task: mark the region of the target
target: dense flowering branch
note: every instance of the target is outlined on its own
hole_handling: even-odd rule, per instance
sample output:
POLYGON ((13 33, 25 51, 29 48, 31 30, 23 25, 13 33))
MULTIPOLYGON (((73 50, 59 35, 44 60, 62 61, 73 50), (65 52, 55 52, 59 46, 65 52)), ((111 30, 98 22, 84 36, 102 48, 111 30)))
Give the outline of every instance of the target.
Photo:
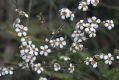
MULTIPOLYGON (((52 61, 52 63, 46 65, 43 64, 42 61, 37 63, 34 62, 38 59, 36 57, 40 55, 42 57, 46 57, 50 55, 53 51, 54 50, 61 50, 66 47, 68 50, 66 51, 71 51, 71 53, 79 53, 77 52, 83 50, 83 47, 85 47, 83 44, 86 40, 92 38, 92 37, 96 37, 96 34, 97 30, 102 26, 99 26, 103 24, 103 27, 108 28, 106 29, 111 30, 113 27, 114 29, 114 24, 113 20, 107 20, 103 21, 94 16, 91 17, 83 20, 79 20, 76 24, 75 29, 70 36, 67 36, 59 35, 60 33, 60 29, 65 25, 60 26, 56 32, 54 32, 50 38, 46 38, 45 43, 42 47, 41 45, 39 50, 29 37, 27 31, 28 33, 28 26, 24 25, 22 22, 21 16, 27 18, 29 18, 28 14, 25 12, 18 9, 16 9, 17 14, 18 12, 19 17, 17 18, 16 19, 13 25, 17 34, 20 39, 21 44, 20 47, 20 56, 23 60, 24 61, 18 64, 17 65, 23 69, 28 69, 30 68, 38 74, 40 74, 44 71, 45 71, 47 67, 45 67, 48 65, 48 69, 53 67, 53 70, 56 72, 61 70, 65 67, 65 69, 68 68, 66 69, 70 72, 68 73, 73 73, 75 70, 76 65, 71 62, 71 58, 68 55, 59 57, 59 60, 63 60, 67 64, 63 65, 59 62, 57 60, 52 61), (71 41, 70 45, 68 45, 69 41, 68 43, 70 37, 71 41), (66 66, 64 65, 68 65, 68 67, 66 66)), ((115 59, 119 59, 119 56, 114 56, 110 53, 106 54, 100 53, 102 54, 96 55, 93 57, 87 57, 84 62, 87 65, 91 65, 95 68, 98 67, 98 61, 103 61, 110 66, 115 59)), ((59 10, 61 19, 65 21, 65 20, 69 19, 69 20, 73 21, 75 17, 75 15, 72 11, 67 8, 61 8, 63 9, 59 10)), ((97 6, 99 2, 99 0, 82 0, 79 4, 78 9, 80 10, 87 11, 88 9, 88 5, 97 6)), ((10 67, 6 67, 8 68, 0 68, 0 76, 8 74, 13 74, 13 72, 14 68, 10 67)), ((47 78, 41 76, 39 80, 47 80, 47 78)))

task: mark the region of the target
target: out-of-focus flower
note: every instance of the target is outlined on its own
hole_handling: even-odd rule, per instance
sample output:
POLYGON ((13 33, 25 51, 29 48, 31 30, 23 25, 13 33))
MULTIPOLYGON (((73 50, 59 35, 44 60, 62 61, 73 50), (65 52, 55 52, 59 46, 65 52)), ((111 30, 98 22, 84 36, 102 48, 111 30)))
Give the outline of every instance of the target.
POLYGON ((21 9, 16 9, 16 12, 19 14, 17 15, 24 16, 27 18, 29 17, 27 13, 23 11, 19 10, 21 9))
POLYGON ((104 54, 102 53, 99 55, 100 59, 104 59, 104 54))
POLYGON ((45 77, 40 77, 39 80, 47 80, 47 78, 45 77))
POLYGON ((0 67, 0 76, 9 75, 13 75, 13 72, 14 68, 12 67, 0 67))
POLYGON ((60 56, 60 59, 63 59, 65 61, 69 61, 71 59, 69 57, 65 56, 60 56))
POLYGON ((75 67, 71 62, 68 69, 70 73, 73 73, 75 71, 75 67))
POLYGON ((29 64, 24 62, 20 62, 19 64, 18 62, 18 67, 20 67, 22 69, 29 69, 29 64))
POLYGON ((116 56, 116 59, 119 59, 119 56, 116 56))
POLYGON ((59 63, 54 63, 54 71, 58 71, 62 68, 61 67, 59 63))

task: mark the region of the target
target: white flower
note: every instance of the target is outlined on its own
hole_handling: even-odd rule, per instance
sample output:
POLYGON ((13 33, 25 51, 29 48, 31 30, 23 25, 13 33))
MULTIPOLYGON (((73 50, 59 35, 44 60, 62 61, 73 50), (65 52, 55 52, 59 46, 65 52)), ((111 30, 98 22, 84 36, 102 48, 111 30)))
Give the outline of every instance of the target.
POLYGON ((40 77, 39 80, 47 80, 47 78, 45 77, 40 77))
POLYGON ((54 71, 58 71, 62 68, 61 67, 59 63, 54 63, 54 71))
POLYGON ((75 67, 71 62, 68 69, 70 73, 73 73, 75 71, 75 67))
POLYGON ((26 36, 27 34, 28 28, 22 25, 16 24, 15 27, 16 27, 15 31, 17 32, 19 37, 26 36))
POLYGON ((35 63, 31 64, 32 69, 38 73, 39 74, 41 74, 42 70, 43 72, 44 70, 40 63, 34 64, 35 63))
POLYGON ((83 30, 84 28, 84 24, 85 26, 84 20, 80 20, 79 23, 78 21, 75 27, 78 31, 78 29, 83 30))
POLYGON ((78 9, 81 10, 82 8, 83 11, 87 11, 88 9, 88 5, 85 1, 81 1, 79 4, 78 9))
POLYGON ((30 52, 33 52, 37 57, 38 54, 38 50, 39 52, 38 47, 37 49, 33 43, 30 48, 30 52))
POLYGON ((104 56, 105 63, 111 65, 112 63, 113 60, 114 62, 114 57, 110 54, 112 53, 107 53, 109 54, 104 56))
POLYGON ((112 30, 110 29, 114 28, 114 24, 113 20, 107 20, 103 22, 105 27, 109 29, 107 30, 112 30))
POLYGON ((53 46, 53 48, 56 47, 56 40, 50 40, 49 42, 52 48, 53 46))
POLYGON ((98 24, 102 21, 99 19, 97 19, 94 15, 92 18, 88 18, 88 22, 90 23, 90 26, 97 29, 98 28, 98 24))
POLYGON ((92 37, 96 37, 96 30, 94 28, 90 28, 90 31, 88 32, 90 39, 92 37))
POLYGON ((51 53, 51 49, 48 48, 48 45, 43 45, 45 46, 41 46, 40 49, 43 51, 40 51, 40 55, 42 55, 47 56, 49 52, 50 53, 51 53))
POLYGON ((75 17, 73 13, 67 8, 62 8, 60 11, 60 15, 63 20, 67 18, 71 18, 70 19, 72 22, 74 18, 75 17))
POLYGON ((61 48, 63 48, 66 44, 66 40, 65 42, 63 37, 59 37, 61 38, 56 38, 56 45, 60 47, 61 48))
POLYGON ((97 5, 99 2, 99 0, 87 0, 87 3, 88 5, 91 4, 94 6, 98 6, 97 5))

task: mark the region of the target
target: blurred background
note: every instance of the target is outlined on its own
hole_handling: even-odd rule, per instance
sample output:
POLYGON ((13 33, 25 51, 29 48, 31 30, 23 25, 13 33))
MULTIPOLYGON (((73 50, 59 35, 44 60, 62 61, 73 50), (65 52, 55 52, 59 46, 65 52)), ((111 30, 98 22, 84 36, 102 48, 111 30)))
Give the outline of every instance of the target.
MULTIPOLYGON (((16 8, 24 11, 30 14, 29 23, 29 34, 35 45, 36 43, 38 48, 39 47, 43 44, 46 37, 47 37, 60 26, 63 22, 60 18, 59 15, 59 9, 66 7, 73 11, 76 15, 74 22, 66 22, 62 30, 62 32, 67 33, 65 34, 70 34, 73 32, 76 22, 80 20, 81 19, 85 19, 89 17, 95 16, 100 19, 103 20, 111 19, 114 20, 115 28, 110 31, 104 28, 99 29, 95 38, 92 38, 88 40, 84 43, 85 51, 81 54, 86 54, 91 56, 98 53, 103 52, 107 53, 109 52, 113 53, 114 49, 119 49, 119 26, 118 28, 119 22, 119 0, 100 0, 100 3, 95 7, 90 6, 89 11, 85 12, 84 12, 77 10, 78 6, 80 0, 0 0, 0 64, 1 66, 5 65, 12 65, 16 64, 19 60, 18 61, 19 46, 20 44, 19 39, 16 34, 12 25, 17 16, 15 10, 16 8)), ((57 74, 59 75, 54 75, 55 73, 48 74, 45 76, 49 77, 49 80, 119 80, 119 63, 118 61, 114 63, 113 64, 113 65, 108 67, 103 63, 102 62, 99 69, 94 69, 90 67, 88 67, 82 64, 76 71, 74 74, 63 73, 57 74)), ((14 77, 8 76, 0 77, 0 80, 37 80, 38 77, 34 74, 28 71, 18 70, 17 70, 13 76, 14 77)), ((77 56, 72 56, 72 57, 77 64, 77 59, 80 60, 80 54, 78 58, 77 56)))

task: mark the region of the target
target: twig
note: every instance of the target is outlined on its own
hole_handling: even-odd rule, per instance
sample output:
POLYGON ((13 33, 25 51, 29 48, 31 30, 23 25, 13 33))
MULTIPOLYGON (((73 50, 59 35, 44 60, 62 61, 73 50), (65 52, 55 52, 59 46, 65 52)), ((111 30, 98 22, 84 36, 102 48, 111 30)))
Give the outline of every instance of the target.
MULTIPOLYGON (((30 13, 32 5, 32 0, 29 0, 29 4, 28 11, 28 15, 30 18, 30 13)), ((26 24, 28 27, 29 25, 29 19, 28 17, 26 24)))
MULTIPOLYGON (((55 33, 59 32, 62 28, 64 26, 65 22, 55 31, 55 33)), ((55 35, 53 33, 53 36, 49 39, 51 40, 55 35)))

